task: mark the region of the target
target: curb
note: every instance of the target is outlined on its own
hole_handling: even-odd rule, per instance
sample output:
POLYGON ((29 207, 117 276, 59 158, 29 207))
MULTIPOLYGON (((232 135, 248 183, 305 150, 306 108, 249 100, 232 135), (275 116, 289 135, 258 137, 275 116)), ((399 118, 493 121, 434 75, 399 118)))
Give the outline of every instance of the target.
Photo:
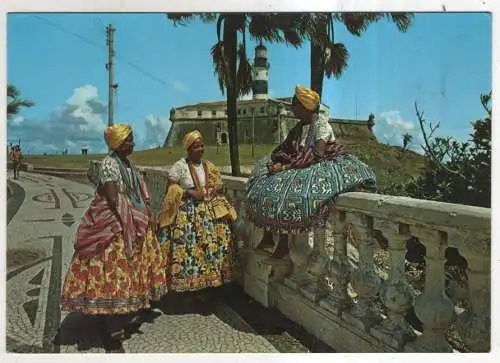
POLYGON ((14 192, 10 183, 11 183, 8 179, 7 184, 7 198, 8 200, 14 196, 14 192))

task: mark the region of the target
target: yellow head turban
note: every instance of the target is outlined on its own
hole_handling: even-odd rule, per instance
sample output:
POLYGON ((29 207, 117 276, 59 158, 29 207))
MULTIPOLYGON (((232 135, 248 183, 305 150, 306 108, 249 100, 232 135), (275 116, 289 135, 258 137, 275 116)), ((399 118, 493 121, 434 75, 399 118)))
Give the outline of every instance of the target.
POLYGON ((196 140, 201 139, 203 138, 201 133, 197 130, 194 130, 194 131, 187 133, 184 137, 182 142, 185 149, 188 150, 189 148, 196 140))
POLYGON ((300 103, 307 109, 310 111, 315 111, 320 103, 320 97, 318 93, 311 89, 300 85, 296 85, 295 94, 300 103))
POLYGON ((120 146, 125 140, 132 132, 132 127, 127 124, 121 123, 119 124, 115 124, 111 126, 106 128, 104 135, 105 140, 107 144, 111 150, 117 150, 120 146))

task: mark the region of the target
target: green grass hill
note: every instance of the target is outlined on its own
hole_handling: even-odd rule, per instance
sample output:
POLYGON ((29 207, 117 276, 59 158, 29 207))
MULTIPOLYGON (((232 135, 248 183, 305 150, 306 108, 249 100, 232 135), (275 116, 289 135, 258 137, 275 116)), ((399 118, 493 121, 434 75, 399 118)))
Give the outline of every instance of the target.
MULTIPOLYGON (((411 177, 419 174, 425 163, 424 157, 409 150, 403 151, 401 147, 388 146, 373 139, 365 140, 345 139, 339 141, 346 145, 347 149, 373 168, 377 175, 381 187, 385 186, 389 181, 398 182, 406 181, 411 177)), ((93 154, 88 156, 78 155, 25 155, 25 162, 31 163, 38 167, 50 167, 68 169, 86 168, 90 160, 101 159, 105 154, 93 154)), ((158 148, 154 149, 135 151, 132 156, 132 160, 138 165, 149 166, 163 166, 170 165, 186 154, 182 148, 158 148)), ((242 169, 250 169, 257 159, 268 153, 273 149, 274 145, 255 145, 253 157, 251 150, 251 145, 240 145, 240 157, 242 169)), ((205 157, 220 167, 230 165, 229 153, 227 147, 206 146, 205 157)))

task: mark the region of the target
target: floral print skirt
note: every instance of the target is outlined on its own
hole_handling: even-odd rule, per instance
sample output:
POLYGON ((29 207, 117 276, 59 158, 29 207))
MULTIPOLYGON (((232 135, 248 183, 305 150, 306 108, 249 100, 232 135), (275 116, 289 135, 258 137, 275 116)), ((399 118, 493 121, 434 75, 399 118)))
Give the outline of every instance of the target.
POLYGON ((61 299, 61 307, 62 311, 77 312, 93 315, 98 314, 124 314, 150 307, 150 300, 159 300, 167 291, 165 264, 158 241, 150 229, 142 243, 136 243, 131 257, 127 258, 125 251, 125 245, 121 235, 97 256, 82 258, 75 252, 66 276, 61 299))
POLYGON ((172 226, 160 229, 159 234, 159 240, 164 258, 167 262, 167 279, 169 283, 169 290, 180 292, 200 290, 209 287, 216 287, 234 281, 237 277, 238 267, 234 239, 229 223, 224 220, 213 220, 205 202, 198 202, 191 199, 185 199, 172 226))

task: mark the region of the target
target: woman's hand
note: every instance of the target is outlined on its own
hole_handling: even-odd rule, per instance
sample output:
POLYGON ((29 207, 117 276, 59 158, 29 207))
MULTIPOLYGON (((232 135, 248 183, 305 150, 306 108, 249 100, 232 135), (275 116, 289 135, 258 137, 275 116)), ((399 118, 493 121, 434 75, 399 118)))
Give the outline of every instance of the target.
POLYGON ((153 234, 157 234, 156 233, 157 220, 156 215, 152 209, 148 206, 146 206, 146 210, 147 216, 148 214, 150 228, 152 229, 153 234))
POLYGON ((188 190, 187 192, 188 196, 189 196, 194 199, 198 201, 203 200, 206 196, 206 194, 200 191, 196 190, 188 190))

